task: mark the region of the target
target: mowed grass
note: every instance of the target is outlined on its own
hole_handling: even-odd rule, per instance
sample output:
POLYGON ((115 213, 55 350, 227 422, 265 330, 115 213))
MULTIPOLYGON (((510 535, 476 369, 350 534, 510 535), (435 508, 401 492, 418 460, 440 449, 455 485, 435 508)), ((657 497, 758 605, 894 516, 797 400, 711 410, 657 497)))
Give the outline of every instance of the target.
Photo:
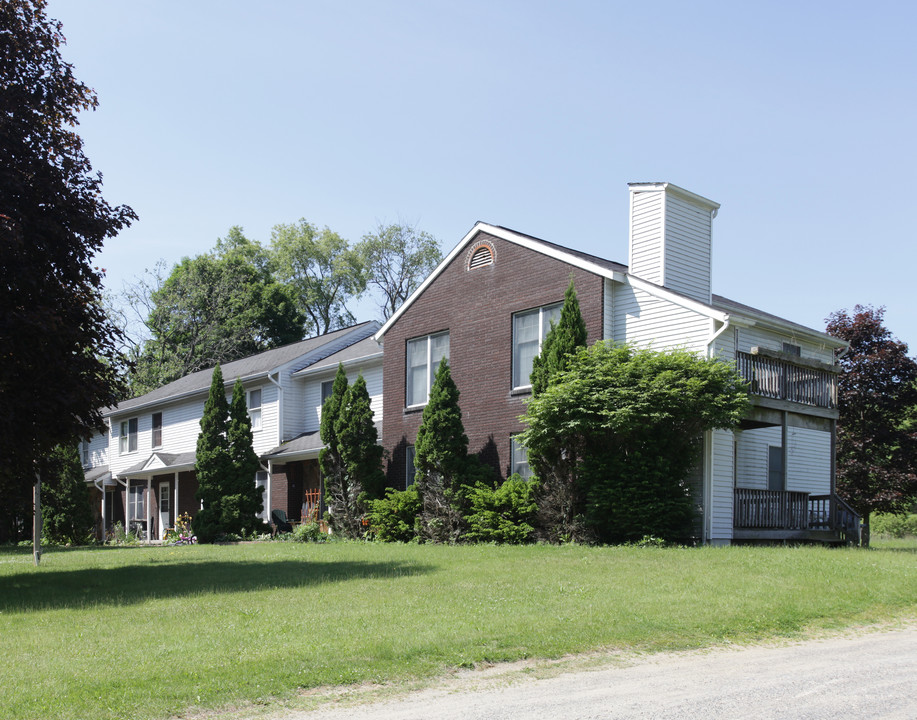
POLYGON ((917 605, 917 544, 867 550, 811 547, 666 549, 562 547, 427 546, 347 543, 322 544, 264 543, 248 545, 95 549, 47 552, 37 570, 26 551, 0 550, 0 718, 163 718, 203 709, 283 699, 305 687, 426 678, 454 667, 533 657, 549 657, 608 648, 654 651, 792 635, 817 627, 834 627, 914 616, 917 605))

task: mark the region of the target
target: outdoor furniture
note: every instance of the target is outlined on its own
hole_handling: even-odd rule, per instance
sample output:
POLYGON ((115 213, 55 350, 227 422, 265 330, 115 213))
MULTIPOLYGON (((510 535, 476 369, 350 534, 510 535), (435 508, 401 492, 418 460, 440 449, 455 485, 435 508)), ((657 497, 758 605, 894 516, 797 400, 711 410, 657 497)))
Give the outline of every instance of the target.
POLYGON ((292 524, 289 521, 284 510, 280 509, 276 509, 271 512, 272 521, 275 529, 274 534, 288 532, 292 532, 293 528, 292 524))

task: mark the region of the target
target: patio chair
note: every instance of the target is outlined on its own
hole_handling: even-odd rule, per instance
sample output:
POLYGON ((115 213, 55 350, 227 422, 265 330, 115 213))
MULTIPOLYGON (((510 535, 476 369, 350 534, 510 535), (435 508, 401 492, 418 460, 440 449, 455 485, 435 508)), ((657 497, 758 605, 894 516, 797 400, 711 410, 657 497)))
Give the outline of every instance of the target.
POLYGON ((275 534, 280 533, 292 532, 293 528, 286 515, 285 511, 281 509, 276 509, 271 512, 272 521, 275 527, 275 534))

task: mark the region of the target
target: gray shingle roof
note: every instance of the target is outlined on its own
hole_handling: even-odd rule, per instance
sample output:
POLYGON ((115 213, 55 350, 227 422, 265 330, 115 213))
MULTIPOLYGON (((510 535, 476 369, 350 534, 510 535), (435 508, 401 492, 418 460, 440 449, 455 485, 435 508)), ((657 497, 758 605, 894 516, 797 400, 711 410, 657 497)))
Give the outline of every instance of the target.
POLYGON ((300 372, 304 371, 315 372, 336 368, 339 363, 346 364, 364 358, 381 355, 382 351, 381 345, 370 336, 339 351, 325 358, 319 359, 296 371, 300 372))
MULTIPOLYGON (((238 378, 248 378, 266 375, 279 367, 303 357, 302 368, 321 360, 338 351, 375 333, 379 326, 374 320, 267 351, 222 365, 221 369, 226 383, 231 384, 238 378)), ((207 391, 211 383, 213 368, 187 375, 141 396, 126 401, 106 411, 106 416, 137 408, 168 401, 176 398, 207 391)))

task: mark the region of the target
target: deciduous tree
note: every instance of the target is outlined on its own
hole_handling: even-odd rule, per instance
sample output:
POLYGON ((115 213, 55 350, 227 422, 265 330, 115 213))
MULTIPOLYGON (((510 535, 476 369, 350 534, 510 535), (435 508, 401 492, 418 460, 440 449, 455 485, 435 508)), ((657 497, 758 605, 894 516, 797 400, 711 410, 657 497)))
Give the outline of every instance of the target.
POLYGON ((137 218, 128 206, 111 207, 103 198, 101 175, 93 171, 77 132, 78 112, 97 108, 95 93, 75 77, 72 66, 63 60, 60 50, 65 41, 60 23, 46 17, 44 0, 6 0, 0 4, 0 254, 0 404, 4 408, 0 416, 0 495, 11 500, 0 505, 15 508, 35 481, 35 460, 47 456, 54 447, 103 429, 101 410, 117 401, 123 390, 117 371, 117 332, 109 323, 100 303, 103 270, 92 265, 92 259, 106 241, 137 218))
POLYGON ((383 321, 388 319, 435 268, 442 259, 442 254, 437 240, 431 235, 403 222, 388 225, 380 224, 375 231, 364 236, 359 246, 367 272, 368 284, 376 289, 381 297, 380 310, 383 321))
POLYGON ((52 542, 63 544, 84 544, 90 539, 93 528, 93 513, 88 490, 76 445, 72 444, 57 446, 42 462, 42 513, 43 535, 52 542))
POLYGON ((302 218, 297 224, 277 224, 272 231, 271 251, 277 278, 292 290, 298 309, 306 316, 306 334, 322 334, 354 324, 355 318, 346 305, 362 294, 366 286, 365 266, 361 254, 336 233, 326 227, 320 230, 302 218))
POLYGON ((850 343, 849 350, 838 355, 842 371, 838 381, 837 491, 863 518, 863 544, 869 546, 869 515, 874 512, 902 513, 917 500, 917 437, 906 421, 917 402, 917 364, 908 355, 908 346, 896 339, 884 325, 884 309, 857 305, 851 313, 841 309, 828 317, 827 332, 850 343))
POLYGON ((637 540, 649 534, 667 540, 683 540, 690 531, 692 504, 685 478, 697 459, 701 433, 714 428, 733 428, 746 412, 748 401, 744 383, 729 365, 680 350, 661 352, 600 342, 571 356, 567 370, 560 371, 545 390, 529 402, 524 420, 529 425, 521 438, 529 452, 529 461, 539 479, 554 474, 568 491, 559 507, 543 508, 548 539, 614 542, 637 540))

